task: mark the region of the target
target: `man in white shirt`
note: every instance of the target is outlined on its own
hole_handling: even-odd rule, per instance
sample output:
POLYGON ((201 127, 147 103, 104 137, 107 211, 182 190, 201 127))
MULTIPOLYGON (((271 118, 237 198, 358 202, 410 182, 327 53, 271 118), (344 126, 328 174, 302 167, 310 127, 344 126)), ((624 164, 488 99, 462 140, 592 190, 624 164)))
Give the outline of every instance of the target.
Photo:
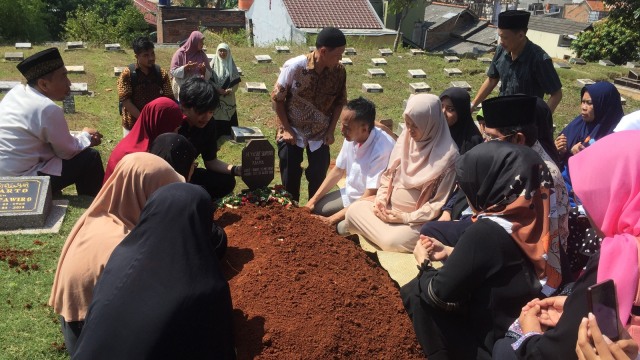
POLYGON ((90 147, 101 144, 102 135, 94 129, 86 128, 75 136, 71 135, 62 109, 53 101, 62 101, 70 92, 70 83, 64 63, 57 48, 48 48, 29 57, 16 66, 27 80, 27 85, 19 85, 10 90, 0 103, 0 176, 50 176, 53 194, 59 194, 62 189, 72 184, 76 184, 78 194, 94 196, 99 192, 105 174, 99 152, 90 147))
POLYGON ((348 102, 341 114, 341 131, 344 137, 343 146, 336 160, 336 165, 329 173, 319 188, 306 205, 308 209, 331 225, 337 224, 337 230, 340 235, 348 234, 344 221, 347 207, 352 203, 360 199, 375 195, 380 184, 380 176, 387 166, 390 154, 395 144, 394 139, 385 132, 374 126, 376 114, 375 105, 369 100, 360 97, 348 102), (329 192, 345 174, 346 178, 345 188, 329 192))
POLYGON ((628 130, 640 130, 640 110, 636 110, 636 111, 626 115, 622 117, 616 128, 612 131, 616 132, 628 130))

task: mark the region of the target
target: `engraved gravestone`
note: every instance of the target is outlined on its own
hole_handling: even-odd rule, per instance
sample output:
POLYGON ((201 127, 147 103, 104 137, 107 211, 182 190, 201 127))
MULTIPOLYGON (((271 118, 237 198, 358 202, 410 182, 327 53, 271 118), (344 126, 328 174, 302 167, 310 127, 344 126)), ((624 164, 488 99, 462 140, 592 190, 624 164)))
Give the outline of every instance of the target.
POLYGON ((31 176, 29 177, 0 177, 0 229, 5 230, 23 228, 33 228, 42 227, 51 209, 52 201, 52 195, 50 183, 50 178, 47 176, 31 176))
POLYGON ((254 189, 267 186, 270 184, 274 177, 275 155, 274 147, 265 139, 250 140, 246 147, 242 151, 242 180, 250 189, 254 189))
POLYGON ((76 112, 75 107, 75 96, 70 94, 71 95, 66 96, 63 101, 63 109, 65 114, 73 114, 76 112))

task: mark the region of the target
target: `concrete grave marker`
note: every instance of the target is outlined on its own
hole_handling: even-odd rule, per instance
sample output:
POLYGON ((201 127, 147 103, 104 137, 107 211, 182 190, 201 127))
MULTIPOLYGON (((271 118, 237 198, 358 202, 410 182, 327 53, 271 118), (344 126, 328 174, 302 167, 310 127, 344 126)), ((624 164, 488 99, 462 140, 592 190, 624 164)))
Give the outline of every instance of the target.
POLYGON ((387 65, 387 61, 383 58, 372 58, 371 60, 373 65, 376 66, 380 66, 387 65))
POLYGON ((22 83, 18 81, 0 81, 0 93, 4 93, 9 91, 14 87, 22 83))
POLYGON ((246 88, 247 92, 268 93, 265 83, 261 82, 247 82, 246 84, 246 88))
POLYGON ((461 75, 462 73, 462 71, 460 69, 456 68, 444 68, 445 74, 446 72, 448 76, 461 75))
POLYGON ((408 71, 408 76, 411 78, 426 78, 426 73, 421 69, 411 69, 409 70, 408 71))
POLYGON ((119 52, 124 50, 121 49, 121 45, 118 43, 113 43, 111 44, 105 44, 105 51, 115 51, 119 52))
POLYGON ((81 65, 79 66, 65 66, 67 70, 68 73, 73 74, 84 74, 85 72, 85 67, 81 65))
POLYGON ((583 86, 583 87, 587 85, 593 84, 596 82, 590 79, 578 79, 576 80, 579 85, 583 86))
POLYGON ((83 49, 87 49, 82 41, 70 41, 72 42, 67 42, 66 45, 65 51, 78 50, 83 49))
POLYGON ((476 60, 480 61, 482 63, 490 63, 492 62, 492 58, 485 57, 481 57, 476 60))
POLYGON ((290 48, 287 46, 275 46, 276 53, 290 53, 290 48))
POLYGON ((254 189, 268 186, 274 178, 275 158, 275 150, 268 140, 264 139, 255 139, 250 141, 242 151, 242 180, 250 189, 254 189))
POLYGON ((420 93, 429 92, 431 91, 431 87, 427 84, 424 82, 420 82, 416 83, 410 83, 409 86, 412 93, 420 93))
POLYGON ((423 50, 419 49, 410 49, 409 51, 412 56, 424 55, 426 53, 423 50))
POLYGON ((379 54, 384 57, 385 56, 390 56, 394 53, 393 52, 391 49, 387 48, 383 48, 378 50, 379 54))
POLYGON ((362 89, 364 92, 371 93, 381 93, 383 92, 383 88, 381 85, 374 83, 363 83, 362 85, 362 89))
POLYGON ((5 52, 4 57, 5 61, 20 61, 24 60, 24 53, 22 52, 5 52))
POLYGON ((460 58, 456 56, 445 56, 444 58, 447 63, 458 62, 460 62, 460 58))
POLYGON ((554 68, 565 69, 569 69, 571 68, 569 64, 565 62, 553 62, 553 64, 554 68))
POLYGON ((606 66, 615 66, 615 64, 609 60, 605 60, 607 59, 603 60, 599 60, 599 65, 606 66))
POLYGON ((456 87, 464 89, 468 91, 472 91, 470 90, 472 89, 469 83, 465 81, 454 81, 450 83, 450 87, 456 87))
POLYGON ((255 139, 264 139, 265 137, 261 130, 256 127, 238 127, 232 126, 232 139, 237 142, 244 142, 248 140, 255 139))
POLYGON ((638 62, 627 62, 626 65, 627 68, 638 68, 640 67, 640 63, 638 62))
POLYGON ((75 99, 74 95, 69 95, 64 98, 63 103, 63 109, 65 114, 72 114, 76 113, 75 106, 75 99))
POLYGON ((73 95, 87 95, 89 94, 88 87, 87 83, 71 83, 71 90, 70 94, 73 95))
POLYGON ((207 53, 206 55, 209 62, 211 62, 216 56, 216 54, 207 53))
POLYGON ((272 58, 268 55, 256 55, 255 58, 257 63, 270 63, 272 62, 272 58))
POLYGON ((626 105, 627 100, 623 97, 622 96, 620 97, 621 105, 626 105))
POLYGON ((28 43, 15 43, 15 48, 18 49, 32 49, 32 44, 27 42, 28 43))
POLYGON ((586 65, 586 61, 580 58, 570 58, 569 61, 570 64, 581 65, 586 65))
POLYGON ((345 48, 344 55, 349 55, 349 56, 353 55, 357 55, 357 52, 355 48, 349 47, 350 48, 345 48))
POLYGON ((353 65, 353 61, 349 58, 345 57, 340 60, 340 62, 341 64, 346 65, 353 65))
POLYGON ((638 71, 630 70, 629 70, 628 74, 628 78, 636 80, 639 80, 640 78, 640 73, 638 71))
POLYGON ((372 77, 386 77, 386 73, 383 69, 379 68, 374 68, 370 69, 367 69, 367 76, 372 77))
POLYGON ((241 68, 239 67, 237 67, 238 74, 241 76, 243 76, 243 73, 241 68))
POLYGON ((114 72, 114 76, 119 77, 126 67, 115 67, 113 68, 114 72))
POLYGON ((5 230, 21 228, 34 228, 43 226, 51 209, 52 194, 50 183, 50 178, 47 176, 30 176, 26 177, 0 177, 0 229, 5 230))

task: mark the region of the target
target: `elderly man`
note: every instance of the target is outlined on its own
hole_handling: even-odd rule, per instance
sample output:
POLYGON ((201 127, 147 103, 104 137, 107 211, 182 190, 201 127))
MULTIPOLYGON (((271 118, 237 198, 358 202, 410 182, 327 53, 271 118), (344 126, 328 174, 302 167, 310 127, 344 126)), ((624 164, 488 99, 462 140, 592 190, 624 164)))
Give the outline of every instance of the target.
POLYGON ((555 70, 551 59, 542 48, 530 41, 526 36, 530 12, 515 10, 499 13, 498 32, 500 40, 491 64, 487 72, 488 77, 483 84, 471 104, 473 109, 485 99, 500 81, 500 96, 507 95, 524 94, 543 98, 545 93, 550 94, 547 104, 553 113, 562 98, 562 84, 555 70))
POLYGON ((49 48, 33 55, 18 64, 17 68, 27 80, 27 84, 13 87, 0 103, 0 176, 50 176, 53 194, 72 184, 76 184, 77 194, 95 196, 101 188, 104 171, 99 152, 91 148, 101 143, 102 135, 94 129, 86 128, 76 136, 71 135, 62 109, 53 101, 62 101, 70 92, 70 83, 64 63, 57 48, 49 48))

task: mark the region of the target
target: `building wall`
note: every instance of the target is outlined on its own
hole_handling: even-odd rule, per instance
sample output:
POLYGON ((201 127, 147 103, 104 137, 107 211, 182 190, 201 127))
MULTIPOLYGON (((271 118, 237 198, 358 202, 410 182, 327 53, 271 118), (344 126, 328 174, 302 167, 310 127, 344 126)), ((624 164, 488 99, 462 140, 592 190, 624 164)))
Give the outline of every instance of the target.
POLYGON ((245 12, 241 10, 225 10, 205 8, 171 7, 159 6, 159 10, 157 16, 157 38, 158 43, 175 43, 186 39, 192 31, 197 30, 203 27, 213 31, 220 31, 224 29, 243 29, 245 26, 245 12))
MULTIPOLYGON (((416 1, 414 6, 408 10, 407 15, 403 21, 401 31, 406 38, 411 39, 416 22, 420 22, 424 21, 425 9, 427 5, 427 1, 416 1)), ((384 14, 383 21, 385 28, 397 30, 397 25, 400 16, 389 12, 388 6, 389 0, 384 0, 384 14)))
POLYGON ((294 43, 298 44, 305 43, 306 39, 305 34, 293 26, 293 24, 287 13, 286 8, 282 0, 272 0, 270 1, 255 1, 252 7, 247 13, 247 18, 250 19, 253 27, 253 42, 255 46, 267 46, 276 43, 294 43))
POLYGON ((589 23, 589 10, 588 5, 584 2, 578 4, 566 4, 564 12, 564 18, 578 22, 585 23, 589 23))
POLYGON ((529 29, 527 32, 527 37, 534 43, 540 46, 549 56, 553 58, 562 59, 566 56, 571 57, 576 57, 575 52, 568 47, 557 47, 561 35, 537 31, 529 29))

